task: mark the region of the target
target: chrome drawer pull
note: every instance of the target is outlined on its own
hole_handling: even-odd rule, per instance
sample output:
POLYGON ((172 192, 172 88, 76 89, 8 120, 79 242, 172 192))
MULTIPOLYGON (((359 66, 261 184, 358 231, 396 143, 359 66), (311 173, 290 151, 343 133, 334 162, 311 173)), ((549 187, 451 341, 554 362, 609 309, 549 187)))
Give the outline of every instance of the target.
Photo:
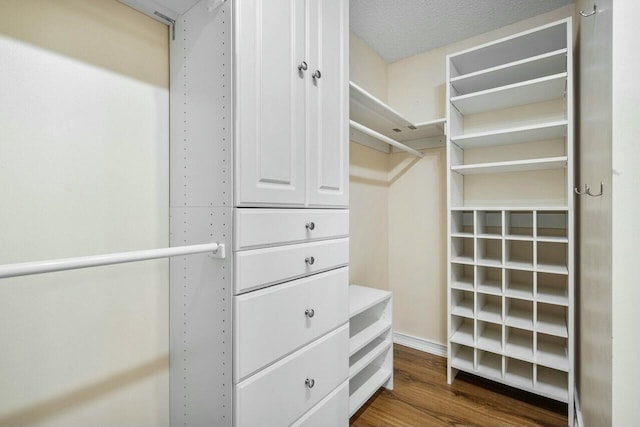
POLYGON ((313 256, 305 258, 305 260, 306 264, 311 265, 313 265, 315 261, 314 257, 313 256))
POLYGON ((305 385, 310 389, 314 387, 315 383, 315 381, 316 380, 307 378, 305 381, 305 385))
POLYGON ((306 71, 308 69, 308 65, 307 65, 306 61, 302 61, 297 67, 299 71, 306 71))
POLYGON ((313 74, 312 76, 314 80, 317 80, 321 78, 321 74, 320 70, 316 70, 313 74))
POLYGON ((315 310, 313 309, 308 309, 305 311, 305 315, 309 318, 313 318, 315 314, 315 310))
POLYGON ((307 230, 311 230, 310 231, 315 229, 315 225, 314 222, 309 222, 308 224, 307 222, 305 226, 307 230))

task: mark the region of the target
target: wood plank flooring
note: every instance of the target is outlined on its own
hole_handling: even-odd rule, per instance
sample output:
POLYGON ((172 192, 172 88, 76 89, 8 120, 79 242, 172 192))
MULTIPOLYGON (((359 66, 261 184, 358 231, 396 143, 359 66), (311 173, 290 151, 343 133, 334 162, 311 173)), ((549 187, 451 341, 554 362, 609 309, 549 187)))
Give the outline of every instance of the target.
POLYGON ((395 344, 394 349, 394 391, 381 390, 357 413, 350 419, 350 425, 354 427, 410 426, 414 427, 439 426, 543 426, 548 427, 567 426, 566 404, 541 397, 509 387, 462 373, 458 374, 452 385, 446 383, 446 359, 395 344))

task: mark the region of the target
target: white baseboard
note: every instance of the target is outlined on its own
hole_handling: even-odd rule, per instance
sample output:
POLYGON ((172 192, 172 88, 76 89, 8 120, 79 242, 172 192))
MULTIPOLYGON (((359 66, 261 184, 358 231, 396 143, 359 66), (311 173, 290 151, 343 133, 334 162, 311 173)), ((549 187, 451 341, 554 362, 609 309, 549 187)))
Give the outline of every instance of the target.
POLYGON ((577 388, 576 388, 574 392, 574 400, 575 416, 575 420, 574 427, 585 427, 581 410, 578 393, 577 388))
POLYGON ((393 342, 407 347, 442 357, 447 357, 447 346, 425 339, 393 331, 393 342))

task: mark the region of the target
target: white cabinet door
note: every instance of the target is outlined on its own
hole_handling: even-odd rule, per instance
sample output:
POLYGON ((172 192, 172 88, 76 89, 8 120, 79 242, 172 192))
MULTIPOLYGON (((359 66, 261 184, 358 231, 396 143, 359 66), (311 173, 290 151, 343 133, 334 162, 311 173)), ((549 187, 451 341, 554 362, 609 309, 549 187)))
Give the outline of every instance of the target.
POLYGON ((310 206, 348 206, 349 170, 348 77, 348 45, 348 0, 307 0, 308 16, 308 45, 309 52, 308 93, 307 169, 308 188, 307 201, 310 206))
POLYGON ((305 2, 298 0, 253 0, 236 2, 234 36, 236 57, 235 68, 235 114, 236 149, 235 158, 236 182, 236 206, 269 205, 305 205, 305 74, 297 68, 305 59, 305 2))

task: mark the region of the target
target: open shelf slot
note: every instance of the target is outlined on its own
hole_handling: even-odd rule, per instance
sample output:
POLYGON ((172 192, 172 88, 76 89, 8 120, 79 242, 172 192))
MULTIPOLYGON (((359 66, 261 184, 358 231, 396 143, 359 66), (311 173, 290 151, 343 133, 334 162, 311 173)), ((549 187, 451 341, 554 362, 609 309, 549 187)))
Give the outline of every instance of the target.
POLYGON ((367 312, 364 312, 351 318, 349 324, 350 337, 349 344, 351 356, 360 350, 387 331, 391 328, 391 323, 390 319, 373 315, 367 312))
POLYGON ((474 211, 451 211, 451 233, 452 237, 473 237, 474 233, 474 211))
POLYGON ((386 303, 391 299, 391 292, 368 287, 351 284, 349 288, 349 313, 350 318, 370 309, 379 304, 386 303))
POLYGON ((505 323, 507 326, 529 330, 533 330, 533 302, 518 299, 508 298, 506 300, 506 316, 505 323))
POLYGON ((533 272, 516 270, 507 270, 505 274, 506 283, 505 290, 505 297, 528 300, 533 300, 533 272))
POLYGON ((373 362, 367 366, 358 374, 350 380, 349 385, 350 394, 349 401, 350 416, 354 414, 382 385, 388 381, 391 376, 391 372, 383 367, 378 366, 373 362))
POLYGON ((481 374, 486 377, 495 379, 500 380, 502 379, 502 356, 491 352, 483 351, 478 350, 478 363, 477 372, 481 374))
POLYGON ((453 343, 452 346, 452 357, 451 366, 457 369, 461 369, 468 372, 472 372, 474 369, 474 349, 471 347, 457 344, 453 343))
POLYGON ((451 293, 452 314, 458 316, 470 318, 474 318, 474 296, 473 292, 464 291, 456 290, 452 290, 451 293))
POLYGON ((506 327, 506 333, 505 354, 510 357, 532 362, 533 360, 533 332, 511 327, 506 327))
POLYGON ((502 295, 502 269, 498 268, 488 267, 478 267, 478 292, 487 294, 498 295, 502 295))
POLYGON ((477 319, 483 321, 500 324, 502 323, 502 298, 494 295, 478 294, 478 312, 477 319))
POLYGON ((500 239, 502 236, 502 211, 477 211, 477 233, 478 237, 489 239, 500 239))
POLYGON ((567 308, 568 307, 543 303, 537 303, 537 326, 536 328, 538 332, 559 337, 566 338, 568 337, 567 319, 567 308))
POLYGON ((462 95, 498 87, 507 84, 512 84, 560 73, 566 72, 567 68, 566 59, 567 50, 564 48, 531 57, 452 78, 451 84, 457 95, 462 95))
POLYGON ((568 295, 568 277, 565 275, 561 275, 545 273, 537 273, 537 300, 544 303, 568 306, 569 302, 568 295))
POLYGON ((561 212, 553 211, 549 212, 543 211, 541 212, 537 212, 537 240, 540 241, 545 242, 568 243, 568 217, 567 212, 561 212))
POLYGON ((502 241, 493 239, 478 239, 478 250, 477 263, 478 265, 500 267, 502 266, 502 241))
POLYGON ((451 288, 456 289, 469 291, 473 291, 474 287, 474 267, 470 265, 462 264, 451 264, 451 288))
POLYGON ((567 372, 559 371, 541 366, 537 366, 537 375, 536 390, 542 394, 548 397, 565 402, 568 402, 568 376, 567 372))
POLYGON ((489 351, 500 354, 502 353, 502 326, 497 324, 489 323, 480 321, 478 324, 478 332, 477 347, 489 351))
POLYGON ((506 227, 506 239, 511 240, 533 240, 534 233, 533 222, 533 212, 521 211, 513 211, 511 212, 507 212, 505 217, 506 227))
POLYGON ((536 363, 548 367, 568 372, 569 366, 567 339, 540 333, 537 333, 537 344, 536 363))
POLYGON ((505 242, 506 258, 506 267, 511 269, 528 270, 532 270, 534 265, 533 260, 533 242, 531 241, 509 240, 505 242))
POLYGON ((350 357, 349 362, 349 378, 353 378, 383 353, 391 349, 392 342, 389 330, 385 334, 377 338, 350 357))
POLYGON ((521 388, 532 390, 533 388, 533 364, 531 363, 516 359, 507 357, 506 360, 505 379, 509 382, 521 388))
POLYGON ((457 263, 470 264, 474 264, 474 242, 473 238, 461 237, 452 237, 451 242, 451 261, 457 263))
POLYGON ((552 157, 496 162, 460 165, 451 167, 452 170, 463 175, 516 172, 535 171, 566 168, 568 159, 567 156, 552 157))
POLYGON ((536 267, 537 271, 560 274, 568 274, 567 257, 567 243, 545 242, 538 241, 537 246, 537 265, 536 267))
POLYGON ((567 120, 548 122, 540 124, 516 127, 492 131, 476 132, 458 136, 452 136, 450 140, 463 149, 468 149, 525 143, 535 141, 543 141, 559 139, 566 137, 567 131, 567 120))
POLYGON ((453 332, 451 336, 451 341, 460 344, 470 346, 474 346, 474 320, 466 318, 457 316, 452 316, 451 320, 453 332))

